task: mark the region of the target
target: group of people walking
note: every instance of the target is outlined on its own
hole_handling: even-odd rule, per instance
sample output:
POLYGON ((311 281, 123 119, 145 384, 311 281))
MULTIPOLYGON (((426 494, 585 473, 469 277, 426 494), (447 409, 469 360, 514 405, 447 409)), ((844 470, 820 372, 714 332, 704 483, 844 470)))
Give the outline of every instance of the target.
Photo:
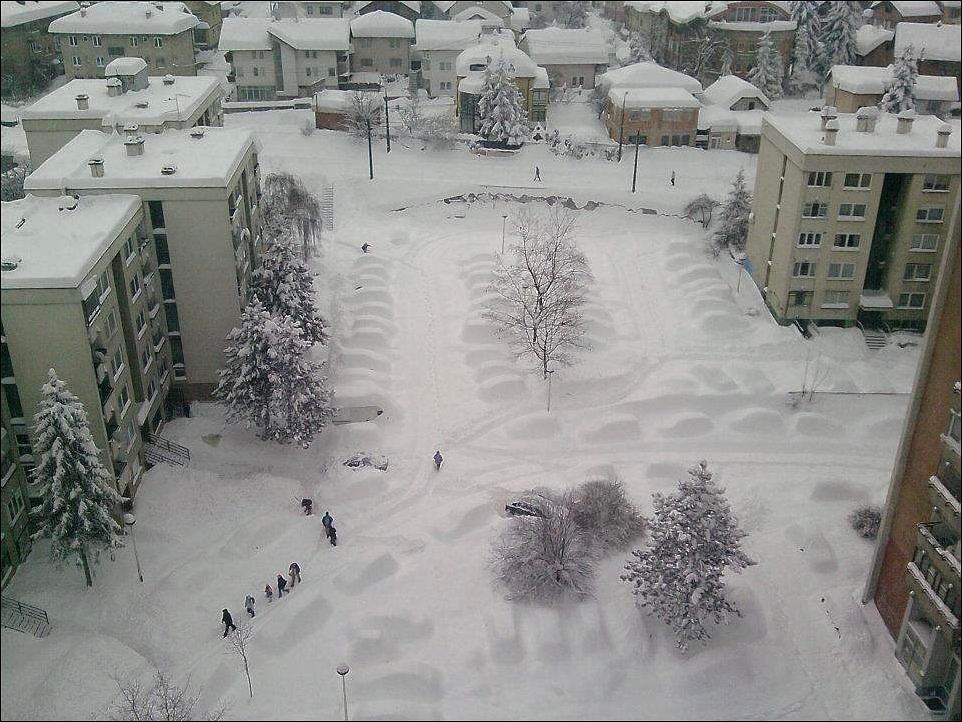
MULTIPOLYGON (((278 572, 276 580, 277 598, 282 597, 285 593, 289 594, 295 585, 301 583, 300 568, 298 562, 292 562, 289 567, 289 581, 283 572, 278 572)), ((237 628, 229 611, 226 607, 222 612, 222 622, 224 626, 224 638, 237 628)), ((252 619, 256 614, 255 605, 255 597, 249 593, 245 599, 245 610, 252 619)), ((272 602, 274 597, 274 589, 269 582, 265 588, 265 596, 268 602, 272 602)))

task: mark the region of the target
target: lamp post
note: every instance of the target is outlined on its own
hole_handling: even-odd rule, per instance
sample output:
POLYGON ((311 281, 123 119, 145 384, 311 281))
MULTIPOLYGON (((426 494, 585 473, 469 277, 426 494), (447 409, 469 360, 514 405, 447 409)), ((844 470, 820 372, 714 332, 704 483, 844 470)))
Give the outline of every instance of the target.
POLYGON ((502 214, 503 223, 502 228, 502 236, 501 255, 503 255, 505 250, 505 230, 506 224, 507 214, 502 214))
POLYGON ((369 179, 374 180, 373 163, 372 138, 371 124, 370 118, 366 118, 366 124, 368 145, 369 157, 369 179))
POLYGON ((133 548, 137 570, 140 582, 143 584, 144 580, 138 554, 135 537, 133 531, 134 524, 136 523, 136 517, 131 513, 125 513, 123 519, 125 525, 130 531, 131 540, 133 548))
POLYGON ((627 89, 624 94, 621 113, 619 139, 618 162, 620 163, 622 159, 622 152, 624 133, 624 125, 626 110, 626 104, 628 92, 627 89))
POLYGON ((548 383, 547 404, 547 413, 550 413, 551 399, 551 387, 552 377, 556 369, 552 369, 546 371, 548 383))
POLYGON ((632 184, 632 193, 635 193, 636 189, 636 180, 637 176, 638 160, 640 141, 640 133, 636 131, 635 140, 635 147, 634 164, 632 184))
POLYGON ((342 692, 344 716, 345 722, 349 719, 348 712, 348 706, 346 692, 346 683, 345 679, 350 669, 346 663, 342 663, 337 666, 336 671, 339 676, 340 674, 342 685, 342 692))
POLYGON ((386 138, 386 152, 391 153, 391 137, 390 133, 389 110, 387 93, 385 88, 384 102, 385 112, 386 138))

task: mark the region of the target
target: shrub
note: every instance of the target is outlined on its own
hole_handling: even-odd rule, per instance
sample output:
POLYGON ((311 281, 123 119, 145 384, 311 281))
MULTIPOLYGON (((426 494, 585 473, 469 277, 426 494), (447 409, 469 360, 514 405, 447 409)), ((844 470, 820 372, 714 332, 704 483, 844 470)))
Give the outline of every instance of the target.
POLYGON ((875 505, 861 505, 853 510, 848 518, 851 526, 861 537, 868 539, 876 539, 880 526, 882 509, 875 505))
POLYGON ((643 534, 646 527, 646 521, 626 496, 622 483, 617 478, 589 480, 582 483, 571 497, 571 511, 575 523, 581 532, 589 537, 602 551, 625 547, 630 542, 643 534))

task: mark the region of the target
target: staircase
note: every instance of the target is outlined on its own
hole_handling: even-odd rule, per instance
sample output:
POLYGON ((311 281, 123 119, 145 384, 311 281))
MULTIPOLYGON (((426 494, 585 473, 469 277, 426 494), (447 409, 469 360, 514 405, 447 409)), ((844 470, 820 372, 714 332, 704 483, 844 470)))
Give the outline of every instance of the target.
POLYGON ((148 465, 153 466, 161 463, 165 463, 174 466, 188 466, 190 461, 190 452, 188 448, 170 441, 156 434, 151 433, 147 437, 145 447, 145 459, 148 465))
POLYGON ((888 340, 887 335, 880 331, 862 328, 862 330, 866 345, 871 350, 877 350, 887 346, 888 340))
POLYGON ((333 184, 329 184, 323 188, 320 200, 321 211, 324 227, 330 231, 334 231, 334 198, 335 190, 333 184))
POLYGON ((0 621, 2 621, 2 627, 11 629, 40 638, 44 637, 49 633, 51 625, 47 613, 38 607, 20 602, 3 595, 0 599, 0 621))

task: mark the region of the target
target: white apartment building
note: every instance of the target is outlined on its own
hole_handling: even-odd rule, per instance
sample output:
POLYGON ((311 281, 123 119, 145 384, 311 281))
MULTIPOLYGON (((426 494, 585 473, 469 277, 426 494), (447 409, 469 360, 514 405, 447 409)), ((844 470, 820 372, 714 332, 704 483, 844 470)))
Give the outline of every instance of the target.
POLYGON ((520 48, 526 52, 534 62, 546 69, 554 84, 561 86, 591 88, 595 87, 595 76, 607 71, 608 57, 607 44, 602 33, 585 29, 565 29, 553 27, 549 28, 528 30, 522 37, 520 48))
POLYGON ((453 21, 418 19, 415 24, 416 42, 412 49, 415 65, 419 62, 421 75, 420 86, 426 89, 430 97, 443 96, 454 96, 457 91, 456 60, 459 54, 468 47, 478 43, 482 30, 480 21, 451 22, 453 21))
POLYGON ((412 22, 401 16, 380 10, 376 10, 351 19, 351 33, 354 43, 354 53, 351 58, 351 67, 353 72, 375 72, 384 75, 408 75, 411 67, 411 47, 415 39, 415 28, 412 22))

